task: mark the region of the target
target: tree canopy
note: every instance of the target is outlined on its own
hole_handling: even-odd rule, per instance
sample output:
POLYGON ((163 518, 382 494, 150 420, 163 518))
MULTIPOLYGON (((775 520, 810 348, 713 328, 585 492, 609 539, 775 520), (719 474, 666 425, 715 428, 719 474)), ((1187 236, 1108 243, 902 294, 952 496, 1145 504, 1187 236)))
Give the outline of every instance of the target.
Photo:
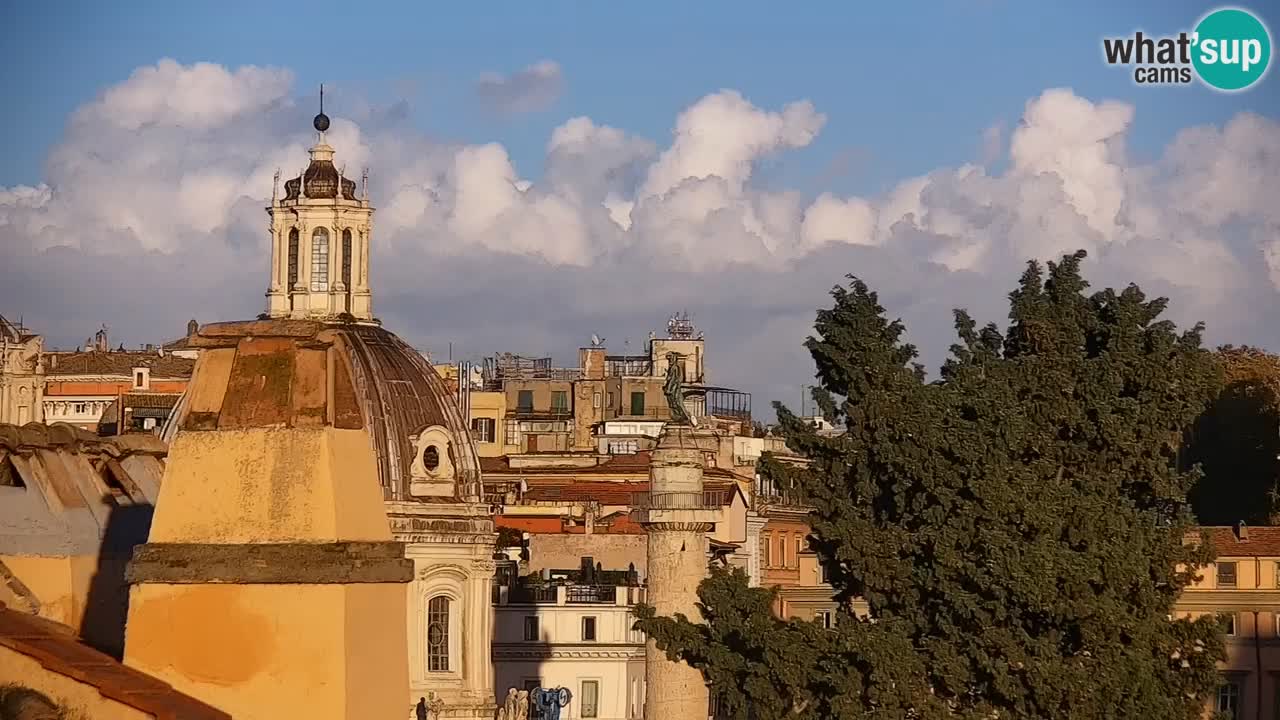
POLYGON ((1185 498, 1197 475, 1178 466, 1181 437, 1220 387, 1222 370, 1201 343, 1199 326, 1183 333, 1161 318, 1166 300, 1148 300, 1137 287, 1086 294, 1080 251, 1046 267, 1031 262, 1012 294, 1008 327, 979 326, 963 311, 954 312, 958 339, 937 380, 928 382, 900 322, 888 320, 875 294, 858 278, 832 291, 834 306, 818 311, 814 334, 807 342, 821 385, 814 400, 845 434, 826 438, 778 404, 779 425, 790 446, 812 459, 806 468, 764 461, 760 471, 798 490, 813 508, 811 545, 827 570, 840 606, 835 627, 773 617, 771 591, 749 587, 742 571, 715 570, 699 589, 703 618, 662 618, 641 607, 637 624, 669 654, 702 670, 731 718, 1146 718, 1151 720, 1200 718, 1204 699, 1217 684, 1215 663, 1223 654, 1217 619, 1169 619, 1174 600, 1209 556, 1207 545, 1183 542, 1193 523, 1185 498), (870 616, 853 612, 855 597, 864 601, 870 616))
POLYGON ((1184 454, 1184 465, 1200 465, 1204 475, 1188 495, 1199 522, 1208 525, 1233 525, 1241 521, 1257 525, 1280 525, 1280 357, 1255 348, 1226 346, 1216 352, 1224 371, 1224 387, 1192 427, 1184 454))

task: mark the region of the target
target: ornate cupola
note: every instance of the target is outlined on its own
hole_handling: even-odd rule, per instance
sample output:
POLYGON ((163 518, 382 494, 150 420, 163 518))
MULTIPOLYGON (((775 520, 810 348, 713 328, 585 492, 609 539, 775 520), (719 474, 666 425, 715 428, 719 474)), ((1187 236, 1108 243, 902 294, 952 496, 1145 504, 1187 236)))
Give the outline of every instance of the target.
POLYGON ((279 197, 280 171, 276 172, 271 205, 266 209, 270 216, 272 237, 271 278, 268 290, 268 315, 273 318, 345 319, 374 322, 368 276, 369 247, 373 209, 368 200, 368 173, 364 172, 359 196, 356 186, 334 162, 334 149, 326 143, 325 134, 330 126, 330 118, 323 112, 323 89, 321 85, 320 110, 313 120, 317 143, 310 149, 310 164, 298 176, 286 181, 284 198, 279 197))

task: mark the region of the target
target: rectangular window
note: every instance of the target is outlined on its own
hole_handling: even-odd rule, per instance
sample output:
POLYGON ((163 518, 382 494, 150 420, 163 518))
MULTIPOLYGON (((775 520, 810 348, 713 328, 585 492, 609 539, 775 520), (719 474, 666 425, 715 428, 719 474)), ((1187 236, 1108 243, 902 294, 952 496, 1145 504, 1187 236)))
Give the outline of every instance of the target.
POLYGON ((1237 564, 1234 562, 1220 562, 1216 564, 1217 572, 1217 586, 1220 588, 1233 588, 1237 587, 1237 564))
POLYGON ((471 427, 473 438, 476 442, 490 443, 495 442, 496 421, 491 418, 473 418, 471 427))
POLYGON ((144 387, 144 373, 138 371, 135 375, 135 388, 140 388, 144 387))
POLYGON ((581 718, 598 718, 599 681, 594 680, 585 680, 581 682, 580 705, 581 718))
POLYGON ((642 391, 632 391, 630 397, 630 414, 636 416, 643 416, 645 413, 645 393, 642 391))
POLYGON ((551 411, 554 413, 569 413, 569 408, 568 395, 567 391, 560 390, 552 391, 552 398, 551 411))
POLYGON ((614 407, 614 393, 611 391, 607 393, 607 407, 611 409, 614 407))
POLYGON ((519 412, 528 413, 533 411, 534 407, 532 390, 518 390, 517 411, 519 412))
POLYGON ((532 642, 540 640, 539 629, 539 618, 535 616, 526 616, 524 619, 524 640, 532 642))
POLYGON ((590 616, 582 617, 582 639, 584 642, 596 640, 596 625, 597 621, 596 617, 590 616))
POLYGON ((834 613, 829 610, 820 610, 815 613, 815 619, 819 621, 822 627, 826 629, 830 629, 834 627, 834 613))
POLYGON ((1230 637, 1237 635, 1236 620, 1236 616, 1234 613, 1226 615, 1225 630, 1225 634, 1230 637))
POLYGON ((505 423, 505 444, 510 445, 519 445, 521 436, 520 425, 517 420, 507 420, 505 423))
POLYGON ((825 584, 830 584, 831 580, 830 577, 830 573, 827 563, 820 564, 820 574, 821 582, 825 584))
POLYGON ((599 409, 601 406, 601 393, 596 391, 593 395, 593 408, 599 409))
POLYGON ((765 567, 772 567, 772 538, 770 533, 762 533, 762 543, 765 567))
POLYGON ((1216 711, 1225 714, 1233 720, 1239 717, 1240 695, 1240 685, 1236 682, 1227 682, 1220 686, 1217 694, 1216 711))

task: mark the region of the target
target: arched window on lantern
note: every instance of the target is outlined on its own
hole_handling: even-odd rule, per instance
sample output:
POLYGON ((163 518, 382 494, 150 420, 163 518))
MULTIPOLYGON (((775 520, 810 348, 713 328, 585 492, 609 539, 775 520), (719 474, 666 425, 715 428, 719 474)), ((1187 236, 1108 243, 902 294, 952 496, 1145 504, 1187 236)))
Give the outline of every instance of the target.
POLYGON ((299 232, 297 228, 290 228, 288 243, 288 259, 287 257, 288 269, 287 280, 288 284, 287 291, 292 290, 294 286, 298 281, 299 263, 299 232))
POLYGON ((311 270, 311 282, 310 291, 315 292, 323 292, 328 290, 329 284, 329 233, 327 228, 319 227, 313 232, 311 254, 312 265, 311 270))
POLYGON ((427 615, 427 656, 429 672, 450 672, 450 621, 451 601, 449 597, 442 595, 438 595, 428 600, 427 615))
POLYGON ((342 234, 342 252, 341 279, 344 285, 346 296, 346 311, 351 312, 352 278, 352 233, 350 228, 345 228, 342 234))

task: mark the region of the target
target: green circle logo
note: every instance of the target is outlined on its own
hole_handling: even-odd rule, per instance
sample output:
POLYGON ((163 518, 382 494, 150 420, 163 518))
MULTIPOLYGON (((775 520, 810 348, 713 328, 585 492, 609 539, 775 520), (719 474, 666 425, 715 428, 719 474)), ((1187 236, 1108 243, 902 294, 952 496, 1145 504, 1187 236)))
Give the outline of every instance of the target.
POLYGON ((1268 68, 1271 55, 1271 37, 1265 25, 1250 12, 1235 8, 1222 8, 1209 13, 1196 26, 1193 41, 1194 46, 1192 62, 1201 80, 1214 89, 1230 92, 1242 90, 1255 84, 1262 78, 1268 68))

